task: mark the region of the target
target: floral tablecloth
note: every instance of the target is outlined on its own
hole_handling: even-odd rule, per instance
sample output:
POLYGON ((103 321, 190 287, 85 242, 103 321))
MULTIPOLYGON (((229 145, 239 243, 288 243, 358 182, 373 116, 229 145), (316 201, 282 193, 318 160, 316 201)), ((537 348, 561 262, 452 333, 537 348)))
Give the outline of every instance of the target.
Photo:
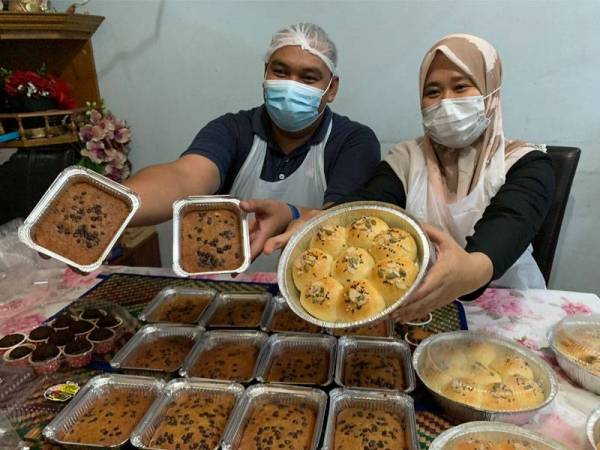
MULTIPOLYGON (((564 316, 579 313, 600 313, 600 298, 593 294, 545 290, 533 290, 523 291, 500 289, 489 289, 479 300, 464 305, 469 329, 481 331, 514 339, 535 351, 555 369, 559 383, 559 392, 554 402, 539 412, 526 427, 550 436, 564 443, 570 449, 588 449, 584 429, 586 418, 594 407, 600 405, 600 397, 585 391, 571 383, 562 372, 551 355, 544 349, 547 345, 546 334, 550 327, 564 316)), ((16 295, 0 292, 0 335, 18 331, 28 331, 72 302, 100 281, 99 273, 130 273, 144 275, 174 276, 171 270, 165 269, 106 266, 97 272, 82 276, 68 269, 56 266, 47 269, 33 278, 29 287, 16 295)), ((238 281, 276 283, 276 275, 271 272, 239 275, 238 281)))

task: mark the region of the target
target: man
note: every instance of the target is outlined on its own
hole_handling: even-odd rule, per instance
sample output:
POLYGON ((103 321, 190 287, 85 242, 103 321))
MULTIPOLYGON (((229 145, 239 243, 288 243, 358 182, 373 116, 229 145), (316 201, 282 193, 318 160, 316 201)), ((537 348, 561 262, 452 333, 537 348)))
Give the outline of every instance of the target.
MULTIPOLYGON (((201 129, 190 146, 177 161, 144 168, 124 183, 142 196, 142 206, 134 219, 133 225, 154 224, 170 219, 173 201, 190 195, 228 194, 245 199, 276 199, 289 204, 289 214, 295 216, 301 207, 319 208, 334 202, 366 181, 380 160, 380 147, 375 135, 368 127, 333 113, 327 105, 334 101, 339 87, 336 46, 321 28, 313 24, 299 23, 280 30, 273 37, 265 59, 263 90, 265 104, 254 109, 224 115, 214 120, 201 129)), ((251 270, 275 270, 275 259, 261 256, 251 270)))

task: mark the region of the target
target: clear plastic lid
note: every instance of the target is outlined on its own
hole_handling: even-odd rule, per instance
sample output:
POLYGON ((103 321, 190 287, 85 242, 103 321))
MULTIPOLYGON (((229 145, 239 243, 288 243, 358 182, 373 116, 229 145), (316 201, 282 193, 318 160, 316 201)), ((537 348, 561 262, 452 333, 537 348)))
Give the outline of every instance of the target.
POLYGON ((545 403, 551 392, 551 375, 542 361, 530 352, 514 343, 476 333, 466 332, 455 332, 439 334, 423 342, 415 354, 415 364, 417 372, 428 388, 445 398, 483 411, 500 412, 515 412, 536 409, 545 403))
POLYGON ((569 316, 558 323, 554 328, 552 333, 551 344, 554 349, 595 375, 600 377, 600 314, 584 316, 580 315, 569 316))

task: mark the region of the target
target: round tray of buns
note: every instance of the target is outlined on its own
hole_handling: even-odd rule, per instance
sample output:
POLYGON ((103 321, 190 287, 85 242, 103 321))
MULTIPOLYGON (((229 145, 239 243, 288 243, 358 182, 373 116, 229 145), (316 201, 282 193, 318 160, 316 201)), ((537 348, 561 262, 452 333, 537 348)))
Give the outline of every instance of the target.
POLYGON ((589 391, 600 394, 600 315, 575 315, 566 317, 560 321, 551 329, 548 341, 556 357, 558 363, 568 376, 589 391))
POLYGON ((510 424, 499 422, 492 422, 476 421, 462 424, 449 429, 442 433, 434 440, 429 448, 431 450, 464 450, 483 449, 506 450, 525 449, 548 450, 568 450, 565 446, 552 439, 535 432, 510 424))
POLYGON ((551 368, 531 351, 512 341, 472 331, 458 331, 438 334, 425 339, 416 349, 413 356, 413 363, 416 373, 432 396, 448 414, 462 421, 473 421, 477 420, 500 421, 518 424, 526 423, 533 414, 551 402, 557 393, 557 383, 551 368))
POLYGON ((308 221, 304 227, 294 233, 282 253, 278 267, 278 282, 281 294, 294 312, 308 322, 330 329, 355 327, 382 320, 406 300, 421 282, 429 266, 431 255, 430 245, 425 233, 416 221, 401 208, 381 202, 353 202, 332 208, 308 221))
POLYGON ((597 407, 590 415, 587 421, 586 428, 586 433, 589 441, 593 448, 600 450, 600 407, 597 407))

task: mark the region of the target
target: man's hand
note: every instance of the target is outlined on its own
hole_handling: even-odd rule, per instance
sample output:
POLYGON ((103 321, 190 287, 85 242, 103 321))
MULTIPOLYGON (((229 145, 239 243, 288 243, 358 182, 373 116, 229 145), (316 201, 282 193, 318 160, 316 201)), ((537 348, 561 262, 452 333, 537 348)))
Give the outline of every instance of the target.
POLYGON ((448 233, 424 223, 423 227, 437 251, 437 260, 426 276, 423 282, 406 302, 391 314, 394 319, 406 322, 419 318, 436 309, 444 306, 461 296, 473 292, 490 281, 493 274, 493 268, 492 263, 488 256, 482 253, 467 253, 448 233))

